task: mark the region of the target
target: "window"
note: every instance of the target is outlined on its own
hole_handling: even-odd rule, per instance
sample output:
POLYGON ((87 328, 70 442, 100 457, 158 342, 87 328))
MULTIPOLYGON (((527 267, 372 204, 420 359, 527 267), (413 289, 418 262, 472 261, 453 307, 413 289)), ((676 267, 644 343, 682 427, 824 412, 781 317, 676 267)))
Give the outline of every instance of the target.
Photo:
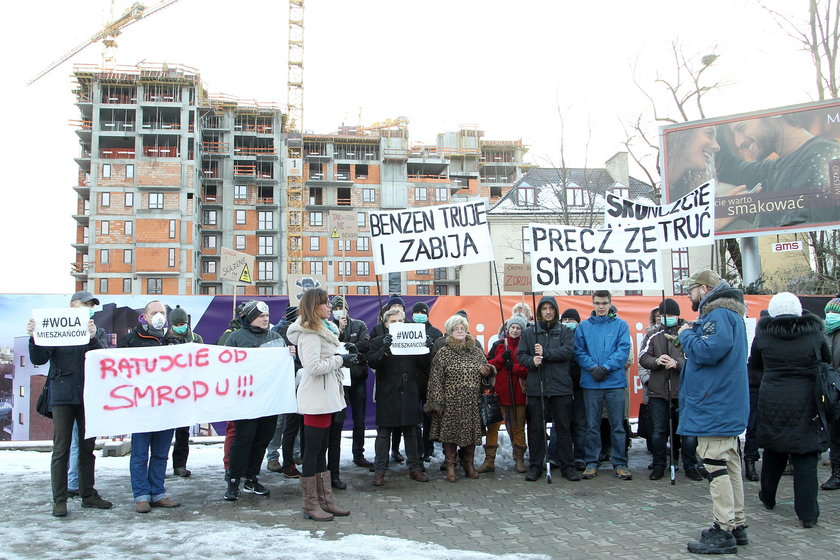
POLYGON ((125 207, 133 207, 134 203, 134 193, 130 192, 126 192, 125 195, 125 207))
POLYGON ((420 269, 416 271, 417 276, 418 275, 428 275, 430 274, 430 270, 428 269, 420 269))
POLYGON ((246 247, 246 236, 244 235, 236 235, 235 238, 235 249, 238 250, 244 250, 246 247))
POLYGON ((268 211, 258 211, 258 229, 267 230, 274 229, 273 224, 273 213, 268 211))
POLYGON ((323 205, 323 189, 320 187, 309 187, 309 205, 323 205))
POLYGON ((125 221, 124 224, 124 231, 125 235, 133 235, 133 221, 125 221))
POLYGON ((366 237, 359 237, 356 242, 357 246, 357 251, 365 252, 370 250, 370 238, 366 237))
POLYGON ((209 225, 213 226, 217 225, 217 220, 218 214, 216 210, 205 210, 204 215, 204 225, 209 225))
POLYGON ((311 236, 310 238, 309 236, 309 247, 310 251, 316 252, 320 250, 320 237, 315 236, 311 236))
POLYGON ((356 264, 356 272, 358 276, 368 276, 370 273, 370 262, 366 261, 358 261, 356 264))
POLYGON ((162 278, 147 278, 147 294, 154 295, 162 295, 162 278))
POLYGON ((446 285, 441 285, 435 284, 434 287, 434 291, 435 295, 448 295, 448 289, 446 285))
POLYGON ((172 219, 173 220, 169 220, 169 238, 173 240, 176 236, 176 220, 172 219))
POLYGON ((366 226, 366 213, 362 212, 358 212, 357 215, 357 226, 361 228, 367 227, 366 226))
POLYGON ((362 191, 362 196, 363 202, 368 203, 375 203, 375 189, 369 188, 363 188, 362 191))
POLYGON ((176 249, 174 248, 169 248, 168 253, 168 265, 170 268, 176 266, 176 249))
POLYGON ((109 250, 107 249, 100 249, 99 254, 100 252, 100 263, 102 264, 106 264, 110 262, 109 259, 109 250))
POLYGON ((309 163, 309 178, 312 180, 323 180, 323 164, 319 163, 309 163))
POLYGON ((336 204, 340 206, 350 206, 352 203, 352 193, 350 188, 338 188, 336 191, 336 204))
POLYGON ((516 191, 516 204, 522 206, 534 206, 536 203, 536 189, 532 188, 520 187, 516 191))
POLYGON ((111 164, 102 164, 102 177, 105 178, 110 178, 111 176, 111 164))
POLYGON ((338 287, 338 291, 339 295, 345 295, 349 294, 349 287, 345 285, 341 285, 338 287))
POLYGON ((346 239, 340 239, 338 240, 337 241, 337 251, 342 251, 342 252, 346 251, 351 250, 350 241, 346 239))
POLYGON ((212 285, 208 286, 202 286, 202 293, 206 295, 216 295, 217 291, 217 287, 212 285))
POLYGON ((414 192, 414 196, 416 201, 428 201, 428 189, 425 187, 415 187, 414 192))
POLYGON ((350 180, 350 164, 336 164, 336 170, 335 179, 338 180, 345 181, 350 180))
POLYGON ((100 222, 100 231, 101 235, 109 235, 110 231, 110 222, 106 220, 100 222))
POLYGON ((106 207, 110 206, 110 192, 102 192, 101 195, 101 206, 106 207))
POLYGON ((123 252, 123 262, 126 264, 131 264, 133 261, 133 249, 125 249, 123 252))
POLYGON ((589 193, 584 189, 576 187, 568 187, 566 190, 566 204, 572 206, 585 206, 589 204, 590 200, 589 193))
POLYGON ((323 212, 309 212, 309 226, 323 226, 323 212))
POLYGON ((236 225, 245 225, 246 223, 246 211, 244 210, 236 210, 235 213, 235 221, 236 225))
POLYGON ((434 279, 437 280, 447 280, 448 276, 448 272, 446 268, 435 268, 434 271, 434 279))
POLYGON ((148 207, 151 209, 162 209, 164 206, 164 197, 163 193, 149 193, 149 202, 148 207))
POLYGON ((627 199, 631 198, 630 197, 630 191, 628 187, 620 186, 622 187, 613 187, 612 191, 614 195, 627 199))
POLYGON ((247 199, 247 185, 234 185, 234 200, 243 200, 247 199))
POLYGON ((419 295, 429 295, 430 293, 429 285, 427 284, 418 284, 416 287, 416 294, 419 295))
POLYGON ((128 179, 134 178, 135 174, 135 168, 133 164, 127 164, 125 167, 125 178, 128 179))
POLYGON ((208 274, 217 274, 217 261, 213 260, 207 260, 202 262, 202 272, 208 274))
POLYGON ((205 235, 204 238, 204 247, 207 248, 216 248, 217 246, 217 237, 214 235, 205 235))
POLYGON ((350 276, 352 273, 352 263, 347 261, 338 261, 338 276, 350 276))
POLYGON ((271 286, 258 286, 258 295, 262 295, 266 296, 269 295, 273 295, 273 290, 271 286))
POLYGON ((258 236, 258 255, 270 255, 274 254, 274 238, 270 236, 258 236))
POLYGON ((370 295, 370 287, 368 286, 358 286, 357 289, 357 294, 360 295, 370 295))
POLYGON ((129 278, 124 278, 123 281, 123 292, 127 294, 130 294, 132 290, 132 280, 129 278))
POLYGON ((99 292, 102 294, 107 294, 108 292, 108 279, 106 278, 101 278, 99 284, 99 292))
POLYGON ((447 201, 449 197, 449 189, 445 187, 435 187, 435 201, 441 202, 442 201, 447 201))
POLYGON ((274 261, 258 261, 258 280, 274 280, 274 261))
POLYGON ((355 179, 367 179, 368 177, 369 168, 367 164, 355 164, 355 179))
POLYGON ((323 275, 323 261, 312 261, 308 264, 310 264, 310 274, 319 275, 323 275))
POLYGON ((684 294, 682 295, 688 294, 688 290, 682 286, 680 282, 682 278, 689 276, 688 251, 687 249, 671 249, 671 255, 672 273, 675 295, 684 294))

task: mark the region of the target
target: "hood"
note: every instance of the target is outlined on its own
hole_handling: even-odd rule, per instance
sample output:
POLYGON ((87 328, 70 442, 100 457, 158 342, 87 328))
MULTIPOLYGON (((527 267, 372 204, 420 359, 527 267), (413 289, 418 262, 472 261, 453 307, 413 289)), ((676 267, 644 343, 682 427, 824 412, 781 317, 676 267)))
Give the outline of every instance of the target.
POLYGON ((555 312, 555 316, 553 320, 548 323, 554 324, 559 323, 560 319, 560 312, 556 300, 553 296, 543 296, 540 300, 535 313, 538 322, 544 322, 539 315, 539 310, 544 303, 549 303, 553 307, 555 312))
POLYGON ((721 281, 719 285, 706 295, 701 301, 699 307, 699 316, 707 314, 713 310, 719 308, 730 310, 744 317, 747 310, 742 291, 732 287, 725 281, 721 281))
POLYGON ((784 340, 792 340, 804 336, 822 332, 822 321, 816 316, 806 311, 803 316, 784 315, 776 317, 767 317, 760 320, 756 328, 757 334, 765 335, 784 340))

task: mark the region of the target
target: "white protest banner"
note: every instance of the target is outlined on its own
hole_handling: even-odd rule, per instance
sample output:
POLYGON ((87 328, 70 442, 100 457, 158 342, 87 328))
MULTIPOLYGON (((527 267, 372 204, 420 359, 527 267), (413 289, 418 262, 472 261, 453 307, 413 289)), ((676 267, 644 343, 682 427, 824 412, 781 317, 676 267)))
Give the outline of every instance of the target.
POLYGON ((487 219, 486 208, 483 200, 465 203, 394 211, 369 211, 369 219, 376 274, 404 271, 410 271, 492 261, 494 257, 487 219))
POLYGON ((101 436, 154 431, 188 425, 238 419, 249 419, 297 411, 296 403, 293 360, 288 349, 281 347, 259 348, 239 348, 190 343, 169 346, 95 350, 86 354, 84 395, 86 428, 85 437, 101 436))
POLYGON ((421 355, 429 353, 429 348, 425 345, 426 340, 425 325, 420 323, 392 323, 388 328, 388 332, 392 337, 392 342, 390 348, 392 355, 421 355))
POLYGON ((530 223, 529 227, 531 242, 531 269, 532 287, 534 291, 563 290, 629 289, 633 290, 662 289, 664 280, 656 226, 627 226, 618 228, 599 230, 560 225, 530 223))
POLYGON ((33 335, 35 343, 40 346, 76 346, 90 343, 90 333, 88 327, 88 323, 90 319, 90 312, 88 307, 76 308, 65 308, 32 309, 32 316, 35 321, 35 329, 33 335))
POLYGON ((661 249, 670 249, 709 245, 714 242, 714 223, 715 181, 709 181, 672 203, 660 206, 626 199, 611 193, 606 194, 605 221, 606 227, 639 226, 657 225, 658 236, 661 249))

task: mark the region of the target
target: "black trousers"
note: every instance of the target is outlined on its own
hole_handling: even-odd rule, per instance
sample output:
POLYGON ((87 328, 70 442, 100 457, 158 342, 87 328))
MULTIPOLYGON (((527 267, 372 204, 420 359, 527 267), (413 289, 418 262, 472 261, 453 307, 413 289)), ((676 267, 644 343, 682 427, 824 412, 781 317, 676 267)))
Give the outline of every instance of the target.
POLYGON ((528 441, 530 462, 531 466, 538 466, 541 470, 545 468, 546 446, 546 419, 543 415, 543 408, 546 415, 553 419, 553 423, 557 437, 556 459, 563 470, 574 468, 574 462, 571 430, 572 414, 572 395, 565 396, 547 396, 542 399, 544 405, 540 405, 540 397, 528 397, 528 441))
POLYGON ((329 437, 331 428, 320 428, 304 425, 303 429, 302 452, 303 456, 302 469, 302 477, 313 477, 318 473, 326 471, 326 454, 329 442, 329 437))
POLYGON ((303 451, 303 434, 301 430, 303 416, 295 413, 290 413, 285 415, 286 416, 282 440, 282 463, 284 467, 294 464, 294 447, 295 441, 299 433, 301 437, 301 454, 303 451))
POLYGON ((345 387, 345 398, 351 409, 353 425, 352 436, 352 451, 354 459, 364 458, 365 422, 367 389, 366 380, 353 383, 350 387, 345 387))
POLYGON ((85 421, 84 406, 80 405, 52 405, 54 434, 53 439, 53 450, 51 462, 51 481, 53 500, 58 502, 67 500, 67 483, 69 460, 69 455, 72 439, 72 432, 75 421, 78 427, 79 439, 78 470, 80 495, 85 498, 94 494, 95 438, 82 439, 85 428, 85 421))
POLYGON ((186 468, 187 461, 189 453, 189 447, 190 427, 181 427, 175 429, 173 450, 172 455, 172 461, 173 469, 186 468))
POLYGON ((794 509, 799 519, 803 521, 816 521, 819 516, 817 468, 819 456, 817 452, 802 454, 791 454, 764 449, 763 454, 762 467, 760 475, 760 486, 762 495, 766 501, 774 503, 779 482, 787 464, 789 457, 793 467, 794 509))
POLYGON ((341 438, 343 425, 346 417, 345 409, 333 414, 332 424, 329 429, 327 457, 328 469, 331 473, 333 479, 339 478, 339 468, 341 452, 341 438))
POLYGON ((277 415, 254 419, 236 420, 234 440, 230 450, 230 479, 238 479, 244 476, 249 479, 257 477, 268 445, 272 438, 276 429, 277 415))

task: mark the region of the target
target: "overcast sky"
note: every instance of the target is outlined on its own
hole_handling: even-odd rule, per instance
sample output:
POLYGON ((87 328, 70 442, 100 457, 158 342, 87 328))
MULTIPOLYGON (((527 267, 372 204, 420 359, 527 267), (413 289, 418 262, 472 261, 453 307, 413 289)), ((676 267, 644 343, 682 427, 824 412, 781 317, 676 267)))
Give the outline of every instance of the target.
MULTIPOLYGON (((434 143, 437 133, 477 123, 489 139, 521 139, 531 147, 527 159, 540 165, 560 164, 558 107, 565 115, 566 163, 570 166, 599 166, 623 146, 623 124, 649 107, 632 82, 634 65, 638 79, 653 90, 656 73, 673 74, 671 42, 678 39, 685 55, 719 54, 712 76, 730 85, 705 100, 706 114, 711 117, 814 101, 815 97, 810 59, 794 40, 784 35, 758 3, 747 0, 710 0, 703 2, 672 0, 573 2, 569 0, 472 0, 409 2, 390 0, 307 0, 305 18, 305 129, 320 132, 332 132, 340 123, 367 124, 399 116, 409 117, 411 141, 434 143)), ((102 44, 92 45, 31 86, 22 85, 52 61, 99 30, 108 18, 108 0, 44 0, 36 2, 3 2, 0 14, 0 47, 4 53, 2 162, 4 194, 0 210, 0 234, 4 241, 0 293, 72 293, 74 286, 70 273, 75 235, 73 184, 77 173, 78 139, 67 121, 79 118, 72 94, 72 64, 100 64, 102 44)), ((199 69, 210 92, 285 104, 287 4, 276 0, 183 0, 129 27, 119 38, 118 64, 133 65, 141 61, 179 63, 199 69)), ((787 0, 767 0, 767 4, 788 10, 794 3, 787 0)), ((120 14, 131 2, 116 0, 120 14)))

